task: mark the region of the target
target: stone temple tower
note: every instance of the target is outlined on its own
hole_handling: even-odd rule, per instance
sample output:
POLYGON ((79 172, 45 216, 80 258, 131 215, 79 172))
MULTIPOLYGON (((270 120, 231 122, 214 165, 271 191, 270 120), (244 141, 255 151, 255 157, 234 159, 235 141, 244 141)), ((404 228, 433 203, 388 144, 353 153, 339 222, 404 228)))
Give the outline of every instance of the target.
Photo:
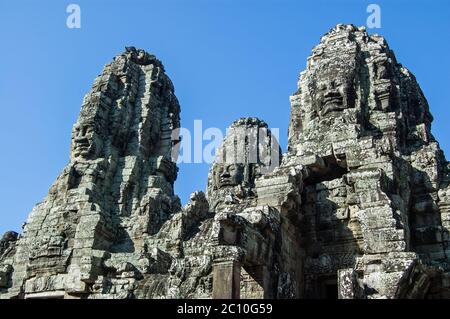
POLYGON ((232 123, 209 171, 206 193, 194 192, 186 206, 182 207, 173 187, 177 174, 176 159, 180 108, 172 85, 160 61, 144 51, 129 47, 106 66, 83 101, 80 116, 73 128, 70 162, 50 189, 47 197, 33 209, 20 235, 8 231, 0 240, 0 298, 364 298, 450 298, 450 166, 431 132, 432 117, 425 97, 413 75, 399 63, 383 37, 368 34, 362 26, 338 25, 324 35, 308 60, 306 70, 300 74, 297 91, 292 95, 287 151, 284 155, 265 121, 252 117, 239 119, 232 123))
MULTIPOLYGON (((99 280, 113 286, 126 274, 144 270, 151 263, 152 257, 145 244, 145 238, 157 232, 161 226, 172 214, 180 209, 179 199, 173 194, 173 184, 177 174, 177 168, 171 157, 172 141, 172 130, 179 127, 179 106, 172 83, 165 74, 162 64, 155 57, 135 48, 127 48, 126 52, 117 56, 95 80, 91 91, 85 96, 79 118, 73 128, 70 161, 51 188, 43 202, 35 206, 14 249, 15 253, 4 257, 3 263, 10 265, 11 277, 3 287, 11 287, 5 294, 9 297, 41 298, 46 297, 83 297, 94 291, 99 280)), ((127 282, 128 288, 124 288, 124 284, 118 286, 117 293, 126 296, 133 282, 127 282)))
POLYGON ((301 205, 303 246, 306 251, 304 277, 306 296, 319 298, 338 293, 341 298, 391 298, 447 296, 448 276, 448 226, 448 163, 431 133, 432 117, 426 100, 413 75, 395 59, 395 55, 381 36, 367 34, 365 30, 351 25, 338 25, 325 35, 308 60, 307 69, 301 73, 297 91, 291 98, 291 117, 289 131, 289 148, 284 165, 300 164, 307 168, 301 205))

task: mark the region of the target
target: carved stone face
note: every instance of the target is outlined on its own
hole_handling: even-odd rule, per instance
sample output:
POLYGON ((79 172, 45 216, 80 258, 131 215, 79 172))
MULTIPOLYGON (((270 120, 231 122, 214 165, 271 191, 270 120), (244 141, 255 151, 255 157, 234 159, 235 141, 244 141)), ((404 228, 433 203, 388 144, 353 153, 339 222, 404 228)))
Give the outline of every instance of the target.
POLYGON ((345 77, 341 77, 326 77, 317 83, 318 89, 318 93, 316 97, 316 103, 318 110, 317 110, 320 117, 324 117, 329 114, 342 111, 348 108, 354 107, 354 96, 352 83, 352 79, 345 77))
POLYGON ((242 209, 254 201, 256 197, 255 183, 256 179, 269 172, 273 171, 280 161, 280 156, 281 152, 277 141, 271 134, 266 123, 256 118, 241 118, 232 123, 220 148, 217 150, 215 160, 208 174, 207 194, 209 203, 212 211, 218 212, 222 210, 235 209, 242 209))
POLYGON ((90 124, 80 124, 76 123, 73 130, 72 147, 72 154, 74 158, 80 157, 86 159, 94 158, 97 153, 98 149, 97 148, 99 143, 101 142, 97 135, 95 131, 94 125, 90 124))
POLYGON ((324 116, 329 113, 335 111, 341 111, 346 108, 344 106, 342 87, 342 84, 333 80, 328 81, 323 81, 319 83, 319 94, 318 103, 320 115, 324 116))
POLYGON ((355 71, 352 65, 347 64, 348 62, 344 59, 336 59, 324 62, 312 72, 312 96, 316 111, 319 117, 325 117, 331 114, 342 111, 349 108, 353 108, 355 104, 355 92, 354 85, 355 71))
POLYGON ((222 164, 217 166, 217 171, 216 176, 217 180, 217 184, 219 188, 227 186, 234 186, 238 185, 242 183, 244 178, 243 173, 244 169, 242 165, 234 164, 222 164))

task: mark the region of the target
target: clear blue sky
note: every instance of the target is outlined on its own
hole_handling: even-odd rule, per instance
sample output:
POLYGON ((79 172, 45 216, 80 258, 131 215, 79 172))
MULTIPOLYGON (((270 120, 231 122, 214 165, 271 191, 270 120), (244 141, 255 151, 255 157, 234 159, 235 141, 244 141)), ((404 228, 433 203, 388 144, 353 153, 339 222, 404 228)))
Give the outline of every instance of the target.
MULTIPOLYGON (((415 74, 428 99, 435 120, 433 130, 446 154, 450 155, 449 115, 450 85, 450 1, 361 0, 357 1, 215 0, 102 1, 98 0, 46 1, 0 0, 0 73, 1 120, 0 131, 0 233, 10 229, 18 231, 35 204, 43 199, 54 180, 68 162, 71 128, 78 115, 83 96, 88 92, 95 77, 110 60, 126 46, 132 45, 153 52, 162 60, 175 86, 182 110, 182 126, 192 128, 194 119, 202 119, 204 126, 224 129, 235 119, 242 116, 258 116, 280 131, 281 145, 285 150, 289 111, 289 95, 295 91, 298 74, 304 69, 307 57, 322 35, 337 23, 366 24, 368 3, 378 3, 382 9, 382 28, 372 31, 384 35, 396 53, 398 60, 415 74), (81 30, 66 28, 66 6, 75 2, 81 6, 81 30)), ((208 164, 185 164, 180 166, 176 190, 184 203, 192 191, 205 189, 208 164)))

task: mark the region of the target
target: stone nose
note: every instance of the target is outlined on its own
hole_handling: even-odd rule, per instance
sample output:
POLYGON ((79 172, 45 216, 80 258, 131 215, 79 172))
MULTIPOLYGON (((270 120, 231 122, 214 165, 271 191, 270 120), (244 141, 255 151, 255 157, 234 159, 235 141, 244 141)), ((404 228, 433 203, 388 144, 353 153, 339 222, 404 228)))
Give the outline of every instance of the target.
POLYGON ((81 129, 77 132, 76 133, 77 138, 84 137, 86 135, 86 131, 82 129, 81 129))
POLYGON ((337 85, 335 80, 332 80, 329 84, 329 89, 332 89, 333 90, 337 88, 337 85))
POLYGON ((75 138, 75 141, 80 144, 89 144, 89 141, 87 137, 85 136, 79 136, 75 138))
POLYGON ((223 171, 220 176, 223 177, 230 177, 231 176, 229 172, 227 171, 223 171))

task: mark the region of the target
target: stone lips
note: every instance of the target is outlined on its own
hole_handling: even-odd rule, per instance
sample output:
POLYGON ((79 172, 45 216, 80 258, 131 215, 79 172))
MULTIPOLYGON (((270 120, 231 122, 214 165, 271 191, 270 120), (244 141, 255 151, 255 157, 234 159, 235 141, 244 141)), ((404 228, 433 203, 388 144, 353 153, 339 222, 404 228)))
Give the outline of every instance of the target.
POLYGON ((0 298, 369 298, 449 298, 449 279, 450 167, 431 132, 432 117, 426 100, 414 76, 398 62, 384 39, 352 25, 338 25, 327 33, 313 50, 305 71, 300 74, 297 91, 292 97, 287 153, 281 157, 280 148, 265 122, 256 118, 242 118, 232 124, 209 172, 207 191, 193 193, 188 204, 182 208, 173 188, 178 169, 170 156, 177 142, 170 134, 180 126, 178 102, 172 85, 160 60, 144 51, 130 46, 105 67, 84 99, 80 115, 73 130, 70 162, 50 189, 48 196, 33 209, 21 235, 9 232, 0 240, 0 298))

